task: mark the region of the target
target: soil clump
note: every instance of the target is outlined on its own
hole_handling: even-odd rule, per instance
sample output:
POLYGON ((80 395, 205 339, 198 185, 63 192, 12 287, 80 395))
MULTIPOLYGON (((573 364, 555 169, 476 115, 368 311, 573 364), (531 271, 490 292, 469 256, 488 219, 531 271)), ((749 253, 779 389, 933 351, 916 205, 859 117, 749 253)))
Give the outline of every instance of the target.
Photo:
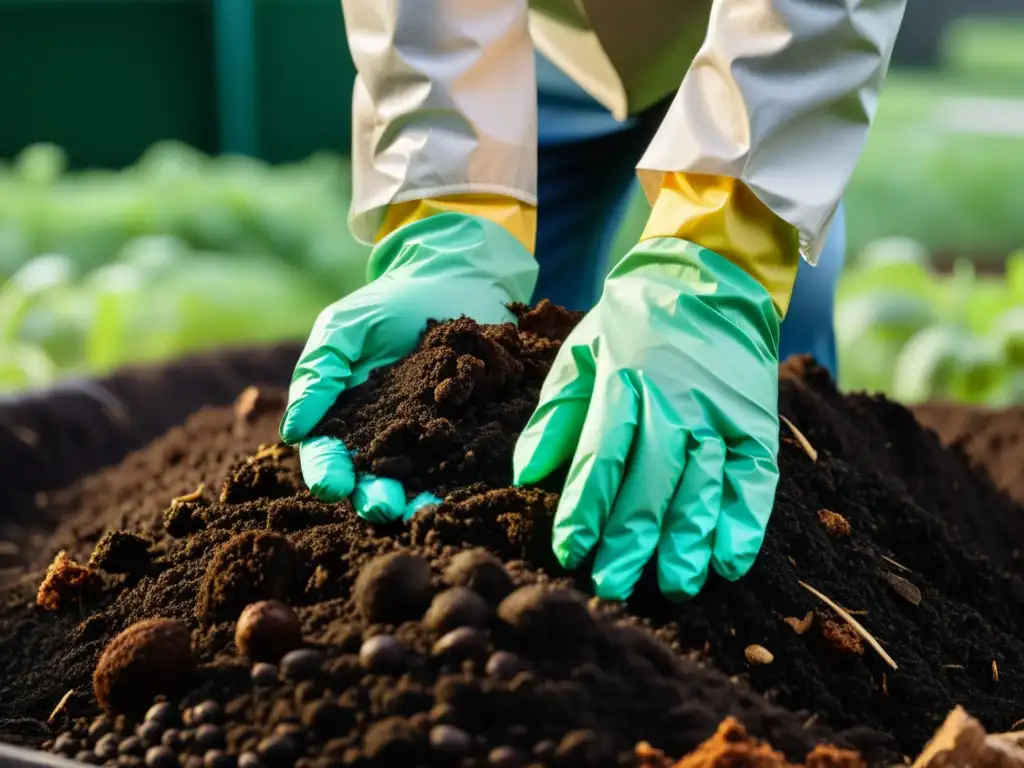
POLYGON ((682 606, 665 603, 648 577, 625 607, 586 599, 587 574, 560 572, 549 551, 557 489, 508 488, 514 440, 534 407, 541 381, 575 316, 544 304, 532 310, 517 308, 521 329, 459 321, 431 326, 416 352, 344 396, 322 427, 356 447, 359 466, 445 496, 442 506, 420 511, 408 525, 372 526, 358 519, 347 503, 325 504, 309 497, 292 452, 274 444, 283 395, 239 429, 234 408, 207 409, 122 463, 82 482, 59 499, 65 519, 36 568, 61 549, 82 563, 110 531, 125 531, 149 541, 150 570, 104 574, 102 589, 59 611, 42 611, 33 604, 43 572, 28 572, 6 592, 0 618, 0 737, 111 765, 236 765, 240 768, 400 765, 610 765, 635 763, 634 745, 642 739, 675 758, 695 750, 729 715, 791 762, 800 763, 821 741, 859 750, 872 765, 917 752, 957 702, 994 732, 1024 717, 1024 583, 1007 571, 1006 550, 988 551, 985 536, 960 529, 964 521, 1023 512, 918 425, 908 411, 879 398, 842 398, 821 369, 800 358, 782 369, 781 409, 819 453, 814 462, 783 426, 782 479, 764 547, 750 575, 736 584, 713 578, 699 598, 682 606), (190 626, 196 668, 189 691, 158 722, 100 715, 88 685, 98 657, 113 637, 138 621, 159 617, 190 626), (235 623, 248 603, 273 599, 291 606, 302 623, 304 644, 274 664, 249 662, 234 647, 235 623), (894 670, 831 608, 803 585, 823 593, 870 632, 898 664, 894 670), (69 689, 76 691, 47 726, 50 711, 69 689), (887 574, 899 576, 917 590, 896 590, 887 574), (752 645, 768 652, 748 661, 752 645))

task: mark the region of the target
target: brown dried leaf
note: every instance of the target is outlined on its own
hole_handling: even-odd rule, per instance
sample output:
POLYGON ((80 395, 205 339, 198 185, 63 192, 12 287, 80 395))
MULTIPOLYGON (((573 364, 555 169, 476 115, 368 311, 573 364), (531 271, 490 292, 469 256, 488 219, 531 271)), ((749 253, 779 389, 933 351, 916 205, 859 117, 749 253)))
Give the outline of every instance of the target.
POLYGON ((915 606, 919 606, 922 601, 922 594, 920 589, 908 580, 889 571, 881 571, 881 576, 898 595, 915 606))
POLYGON ((798 635, 803 635, 811 628, 816 613, 812 610, 807 613, 806 616, 801 619, 793 617, 787 617, 783 619, 798 635))
POLYGON ((64 605, 66 600, 83 595, 100 584, 100 578, 95 571, 72 560, 65 550, 60 550, 49 567, 37 593, 36 604, 47 611, 59 611, 64 605))
POLYGON ((863 655, 865 649, 860 637, 848 623, 825 619, 819 625, 821 634, 831 646, 839 652, 857 655, 863 655))
POLYGON ((840 514, 827 509, 820 509, 818 513, 819 520, 826 530, 829 535, 839 537, 846 537, 850 535, 852 530, 850 524, 846 518, 840 514))

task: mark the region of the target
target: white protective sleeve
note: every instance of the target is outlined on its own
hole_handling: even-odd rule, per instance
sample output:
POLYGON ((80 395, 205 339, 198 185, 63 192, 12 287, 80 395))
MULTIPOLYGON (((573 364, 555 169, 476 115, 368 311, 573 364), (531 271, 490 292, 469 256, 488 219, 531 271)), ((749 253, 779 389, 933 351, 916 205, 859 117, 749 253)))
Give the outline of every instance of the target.
POLYGON ((350 48, 358 73, 353 96, 353 202, 349 217, 354 235, 366 244, 373 241, 389 204, 451 194, 480 193, 500 194, 536 206, 537 162, 537 111, 533 48, 528 25, 528 0, 341 0, 350 48))
POLYGON ((659 130, 637 168, 647 196, 653 201, 665 172, 708 174, 741 180, 780 218, 799 230, 803 257, 816 264, 835 212, 864 146, 877 104, 879 92, 903 16, 906 0, 714 0, 706 39, 689 70, 659 130))

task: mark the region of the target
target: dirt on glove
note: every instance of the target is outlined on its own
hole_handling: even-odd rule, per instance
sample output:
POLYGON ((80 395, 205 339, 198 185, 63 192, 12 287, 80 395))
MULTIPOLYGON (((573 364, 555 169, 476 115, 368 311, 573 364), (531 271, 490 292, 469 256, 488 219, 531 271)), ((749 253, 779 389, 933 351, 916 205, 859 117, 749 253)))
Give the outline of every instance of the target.
POLYGON ((991 731, 1008 730, 1024 713, 1024 583, 1008 570, 1012 541, 991 550, 986 520, 1019 519, 1024 512, 902 409, 880 398, 840 397, 823 371, 802 358, 782 368, 781 410, 817 453, 814 461, 787 426, 782 427, 781 483, 764 546, 750 575, 734 584, 713 576, 701 596, 683 606, 665 602, 648 576, 627 606, 588 601, 586 572, 562 573, 549 552, 557 489, 509 489, 512 447, 536 400, 541 381, 574 317, 547 304, 519 311, 522 326, 479 327, 467 319, 434 325, 417 351, 345 396, 323 427, 356 446, 361 466, 404 479, 411 494, 427 489, 446 497, 442 506, 421 511, 408 526, 369 526, 345 504, 323 504, 308 496, 293 453, 274 442, 284 395, 260 392, 260 409, 241 420, 233 408, 207 409, 111 470, 102 471, 52 501, 64 520, 34 568, 6 590, 0 617, 0 737, 111 765, 234 765, 263 766, 490 765, 634 765, 638 741, 678 758, 699 747, 729 715, 792 762, 801 762, 821 741, 858 750, 874 765, 919 751, 954 704, 961 704, 991 731), (187 694, 136 722, 132 717, 100 714, 89 685, 97 659, 110 640, 137 621, 159 617, 187 624, 198 663, 187 694), (52 556, 61 549, 82 564, 112 530, 133 533, 129 572, 98 571, 103 587, 53 613, 35 606, 36 591, 52 556), (270 598, 289 604, 301 619, 306 646, 273 664, 251 664, 233 648, 234 621, 246 603, 270 598), (892 667, 848 621, 856 620, 895 663, 892 667))

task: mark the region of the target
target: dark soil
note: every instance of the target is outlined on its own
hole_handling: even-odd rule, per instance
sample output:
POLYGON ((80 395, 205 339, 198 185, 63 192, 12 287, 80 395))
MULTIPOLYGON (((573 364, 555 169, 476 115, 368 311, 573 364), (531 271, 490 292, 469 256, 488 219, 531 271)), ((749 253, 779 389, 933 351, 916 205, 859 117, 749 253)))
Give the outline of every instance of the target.
POLYGON ((246 385, 278 385, 287 381, 302 346, 289 343, 256 349, 228 350, 190 356, 169 364, 131 367, 97 380, 66 382, 51 390, 0 398, 0 456, 4 473, 0 488, 0 541, 7 543, 0 553, 0 568, 29 560, 45 542, 39 532, 50 528, 48 494, 106 466, 116 464, 129 452, 141 448, 203 406, 228 405, 246 385))
POLYGON ((985 548, 984 521, 1023 513, 901 408, 880 399, 842 398, 821 370, 800 359, 785 367, 780 406, 820 453, 813 463, 783 428, 782 481, 765 545, 752 573, 736 585, 713 579, 698 600, 671 606, 646 581, 628 607, 584 602, 585 579, 558 571, 549 553, 549 527, 557 497, 548 491, 506 489, 516 431, 528 416, 544 373, 572 320, 551 307, 523 316, 521 332, 458 321, 432 327, 419 351, 345 397, 332 417, 367 467, 405 479, 411 491, 447 492, 443 506, 421 511, 408 527, 372 527, 355 517, 348 504, 322 504, 306 493, 292 452, 273 445, 283 397, 263 392, 262 408, 240 425, 234 408, 206 409, 144 450, 50 501, 64 521, 35 567, 5 593, 0 629, 0 737, 112 764, 148 765, 231 766, 244 751, 239 766, 448 765, 469 754, 467 765, 610 765, 642 739, 674 756, 696 748, 729 715, 796 761, 822 740, 858 748, 877 764, 917 751, 957 702, 992 730, 1005 730, 1024 713, 1024 584, 999 568, 1004 556, 985 548), (100 717, 89 685, 96 660, 111 638, 135 622, 154 617, 178 619, 191 627, 198 666, 187 695, 137 727, 130 719, 100 717), (117 529, 142 538, 113 548, 151 562, 102 574, 103 588, 53 613, 34 606, 48 560, 61 548, 85 564, 104 535, 117 529), (234 621, 248 601, 279 599, 298 611, 307 646, 270 666, 240 658, 234 647, 234 621), (856 615, 898 663, 892 670, 799 581, 825 594, 856 615), (756 666, 746 659, 754 643, 771 651, 773 663, 756 666), (49 726, 44 721, 69 690, 73 690, 49 726), (979 530, 957 533, 966 520, 979 530))
POLYGON ((1024 503, 1024 472, 1020 471, 1024 463, 1024 405, 1001 411, 947 404, 930 404, 913 408, 915 415, 921 423, 937 432, 943 443, 967 456, 971 463, 987 472, 1000 488, 1020 503, 1024 503))

